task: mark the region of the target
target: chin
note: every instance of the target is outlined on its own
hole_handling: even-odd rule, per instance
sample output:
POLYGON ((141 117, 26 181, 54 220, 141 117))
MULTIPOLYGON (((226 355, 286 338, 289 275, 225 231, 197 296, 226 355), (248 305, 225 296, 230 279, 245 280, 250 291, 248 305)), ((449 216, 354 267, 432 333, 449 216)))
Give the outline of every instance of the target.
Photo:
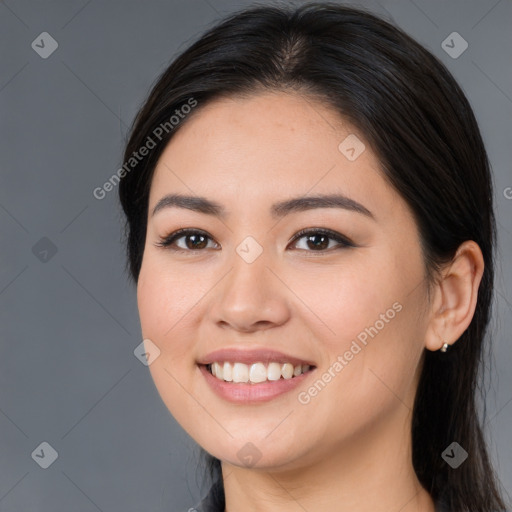
POLYGON ((296 459, 298 454, 296 449, 289 445, 283 445, 283 437, 277 440, 278 446, 268 440, 260 439, 256 436, 247 435, 242 439, 226 439, 221 442, 212 442, 201 444, 204 449, 213 456, 222 461, 229 464, 250 469, 268 470, 283 467, 293 463, 296 459))

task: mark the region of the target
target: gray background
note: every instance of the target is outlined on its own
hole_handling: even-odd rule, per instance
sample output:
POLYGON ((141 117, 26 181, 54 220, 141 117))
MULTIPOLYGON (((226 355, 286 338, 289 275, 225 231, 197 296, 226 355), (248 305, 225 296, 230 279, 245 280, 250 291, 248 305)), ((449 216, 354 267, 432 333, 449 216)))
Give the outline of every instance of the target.
MULTIPOLYGON (((0 511, 178 511, 193 505, 205 490, 196 478, 197 447, 175 422, 160 399, 147 369, 132 353, 141 340, 134 289, 124 272, 124 248, 121 244, 121 218, 116 189, 99 201, 91 194, 121 166, 121 151, 127 128, 156 77, 182 49, 221 16, 252 2, 204 0, 176 1, 40 1, 10 0, 0 3, 0 136, 0 511), (44 31, 58 41, 58 49, 44 60, 30 45, 44 31), (58 452, 58 457, 48 469, 42 469, 31 454, 45 441, 58 452)), ((495 195, 500 237, 495 314, 490 328, 494 341, 486 430, 493 459, 504 488, 512 490, 512 453, 510 429, 512 418, 511 351, 512 311, 510 254, 512 243, 512 200, 507 188, 512 186, 511 88, 512 1, 385 0, 361 4, 395 22, 442 59, 465 90, 479 120, 495 175, 495 195), (470 44, 462 55, 454 60, 440 45, 455 30, 470 44)))

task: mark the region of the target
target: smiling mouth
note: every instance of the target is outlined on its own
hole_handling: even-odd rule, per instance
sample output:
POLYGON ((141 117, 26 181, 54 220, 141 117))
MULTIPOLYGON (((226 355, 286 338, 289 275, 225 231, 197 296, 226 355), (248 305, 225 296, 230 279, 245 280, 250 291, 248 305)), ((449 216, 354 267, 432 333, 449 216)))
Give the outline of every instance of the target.
POLYGON ((270 362, 267 364, 260 362, 254 363, 250 365, 238 362, 223 362, 221 361, 203 365, 210 374, 220 381, 227 382, 253 384, 257 384, 265 382, 272 382, 293 379, 313 370, 316 367, 308 364, 296 365, 289 363, 270 362))

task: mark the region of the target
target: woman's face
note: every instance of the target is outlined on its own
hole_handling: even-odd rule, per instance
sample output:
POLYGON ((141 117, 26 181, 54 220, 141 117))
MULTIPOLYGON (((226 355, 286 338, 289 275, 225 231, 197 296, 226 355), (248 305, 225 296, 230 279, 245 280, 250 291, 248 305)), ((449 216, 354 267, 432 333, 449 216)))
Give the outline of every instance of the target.
POLYGON ((150 190, 147 234, 137 293, 142 331, 148 353, 157 346, 161 354, 148 366, 161 397, 176 420, 208 452, 227 463, 265 468, 294 468, 320 460, 339 451, 356 456, 361 443, 391 435, 407 436, 427 322, 426 284, 418 232, 411 212, 402 198, 384 180, 376 157, 362 135, 320 102, 281 92, 213 102, 195 113, 174 136, 159 159, 150 190), (170 194, 193 197, 187 208, 165 200, 153 215, 156 204, 170 194), (157 244, 177 230, 185 228, 201 232, 180 234, 167 248, 157 244), (211 207, 195 208, 202 198, 221 207, 222 216, 211 207), (206 362, 222 368, 222 380, 208 373, 206 362), (328 203, 306 198, 341 196, 328 203), (236 381, 251 378, 258 383, 223 381, 231 374, 236 381), (311 233, 295 237, 304 228, 311 233), (323 233, 318 230, 331 230, 335 237, 323 233), (273 205, 298 200, 278 208, 273 205))

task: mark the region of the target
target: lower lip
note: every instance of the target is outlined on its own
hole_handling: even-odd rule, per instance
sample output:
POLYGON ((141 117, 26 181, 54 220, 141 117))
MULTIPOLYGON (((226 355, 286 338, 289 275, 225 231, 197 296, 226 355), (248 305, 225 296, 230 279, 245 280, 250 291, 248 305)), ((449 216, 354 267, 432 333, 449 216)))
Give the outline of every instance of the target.
POLYGON ((287 379, 281 378, 276 381, 267 381, 255 384, 247 383, 239 383, 227 382, 216 378, 208 371, 205 365, 199 365, 199 368, 212 390, 220 397, 232 403, 256 403, 269 401, 294 389, 302 383, 314 372, 314 368, 305 373, 298 376, 287 379))

